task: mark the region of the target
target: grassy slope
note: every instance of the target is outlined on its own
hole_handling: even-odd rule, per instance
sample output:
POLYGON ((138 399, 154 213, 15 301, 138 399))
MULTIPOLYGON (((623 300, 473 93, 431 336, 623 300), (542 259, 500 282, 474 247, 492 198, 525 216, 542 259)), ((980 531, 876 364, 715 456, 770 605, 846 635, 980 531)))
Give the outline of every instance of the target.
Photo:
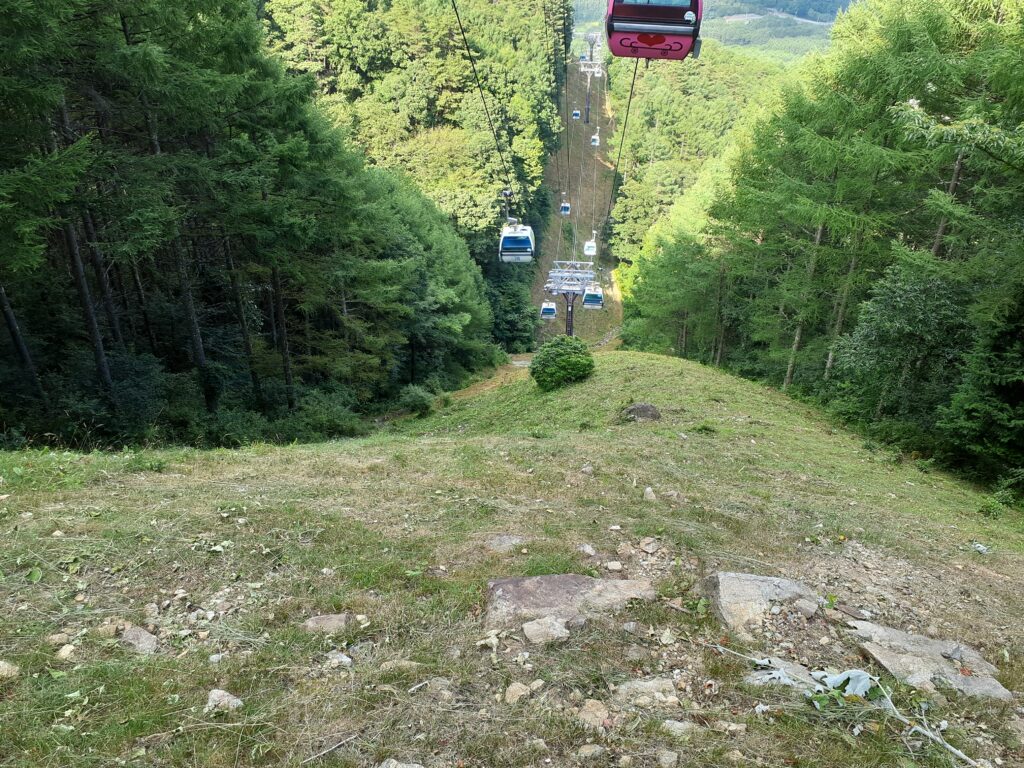
MULTIPOLYGON (((588 736, 568 712, 579 696, 607 699, 607 683, 674 668, 694 684, 685 696, 696 710, 750 725, 743 737, 711 734, 683 749, 682 765, 723 766, 734 748, 773 765, 896 765, 904 748, 892 732, 847 739, 848 720, 818 721, 803 704, 771 721, 750 714, 756 701, 786 701, 781 694, 752 693, 737 683, 744 669, 685 643, 662 649, 655 642, 629 640, 611 624, 593 623, 566 645, 531 652, 529 670, 503 649, 495 665, 476 647, 486 579, 501 575, 596 571, 597 564, 575 551, 583 541, 626 563, 627 573, 655 577, 662 595, 692 598, 689 588, 702 571, 719 566, 799 576, 856 605, 872 597, 854 588, 866 579, 885 594, 882 617, 902 626, 930 624, 982 646, 1010 687, 1023 688, 1019 626, 1024 530, 1019 522, 978 517, 981 495, 962 483, 894 461, 778 393, 688 362, 636 353, 606 353, 593 379, 561 392, 541 395, 521 371, 504 371, 503 387, 480 386, 429 419, 405 422, 370 438, 318 445, 219 451, 157 451, 131 455, 0 454, 0 532, 0 657, 24 669, 17 681, 0 681, 0 765, 101 766, 120 758, 139 765, 294 765, 354 733, 355 739, 316 765, 365 766, 389 756, 435 765, 499 766, 566 765, 588 736), (354 645, 355 673, 323 669, 329 642, 297 632, 295 624, 313 613, 339 609, 368 614, 369 624, 338 639, 354 645), (154 623, 166 632, 163 653, 144 660, 94 630, 111 616, 146 624, 144 605, 172 601, 154 623), (616 547, 643 535, 660 535, 672 558, 648 566, 616 547), (245 699, 246 708, 217 720, 200 714, 207 690, 223 687, 245 699), (545 693, 513 708, 494 699, 511 680, 546 680, 545 693), (630 399, 654 402, 665 414, 661 423, 619 424, 616 413, 630 399), (525 552, 491 553, 481 543, 498 532, 526 536, 525 552), (75 657, 60 663, 44 638, 62 629, 75 637, 75 657), (412 687, 436 674, 453 681, 448 695, 412 687), (415 670, 380 671, 381 662, 405 658, 425 665, 415 670), (189 624, 185 616, 197 607, 217 613, 213 621, 189 624), (984 559, 969 548, 972 539, 997 545, 984 559), (532 736, 547 740, 548 756, 523 747, 532 736), (704 697, 705 679, 720 681, 722 693, 704 697), (656 503, 641 500, 646 484, 660 494, 656 503), (218 666, 206 660, 215 651, 229 654, 218 666)), ((939 713, 954 722, 952 738, 973 753, 988 757, 1012 748, 1003 710, 966 708, 955 702, 939 713)), ((643 713, 618 725, 603 741, 613 755, 632 754, 635 767, 654 765, 654 750, 672 742, 651 725, 660 715, 643 713)), ((631 616, 660 630, 711 641, 720 633, 705 618, 656 606, 631 609, 631 616)), ((923 752, 915 765, 948 765, 937 752, 923 752)), ((822 652, 821 663, 851 663, 844 658, 822 652)))

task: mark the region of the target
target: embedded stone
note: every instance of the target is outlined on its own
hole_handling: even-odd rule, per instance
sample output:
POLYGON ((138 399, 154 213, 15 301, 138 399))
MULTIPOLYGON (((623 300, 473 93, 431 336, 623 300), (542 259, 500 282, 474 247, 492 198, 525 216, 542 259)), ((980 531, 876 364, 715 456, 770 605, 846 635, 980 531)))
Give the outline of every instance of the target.
POLYGON ((801 583, 789 579, 741 573, 717 572, 705 579, 703 589, 717 618, 728 628, 745 639, 751 639, 750 630, 760 626, 765 616, 775 604, 793 605, 800 601, 806 610, 812 602, 817 611, 818 596, 809 588, 801 583))
POLYGON ((346 613, 328 614, 315 616, 310 618, 303 622, 301 626, 305 631, 329 634, 339 633, 348 627, 353 622, 353 615, 346 613))
POLYGON ((930 693, 938 693, 937 685, 950 688, 966 696, 1009 701, 1013 695, 995 677, 998 673, 997 668, 985 660, 978 651, 970 646, 953 641, 929 638, 865 621, 850 621, 852 635, 862 641, 860 649, 902 682, 930 693))
POLYGON ((530 577, 515 577, 496 580, 489 583, 489 602, 486 620, 487 627, 493 629, 513 626, 517 623, 545 617, 553 617, 569 621, 616 612, 624 608, 632 600, 652 601, 657 596, 650 580, 612 579, 599 579, 576 574, 561 574, 530 577))
POLYGON ((522 624, 522 630, 528 641, 533 644, 544 644, 560 642, 569 639, 570 633, 566 626, 566 620, 550 616, 522 624))

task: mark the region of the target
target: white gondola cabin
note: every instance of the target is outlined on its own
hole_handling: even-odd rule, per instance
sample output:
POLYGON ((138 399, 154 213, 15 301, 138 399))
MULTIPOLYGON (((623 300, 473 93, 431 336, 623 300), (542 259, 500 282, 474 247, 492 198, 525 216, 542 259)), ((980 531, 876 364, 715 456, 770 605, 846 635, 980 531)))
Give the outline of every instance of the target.
POLYGON ((584 256, 589 257, 595 257, 597 254, 597 245, 596 240, 592 239, 585 242, 583 250, 584 256))
POLYGON ((499 245, 499 257, 502 262, 511 263, 530 263, 535 256, 535 239, 532 227, 520 224, 511 218, 509 224, 502 229, 499 245))
POLYGON ((582 306, 588 309, 604 309, 603 288, 597 283, 592 283, 587 286, 583 295, 582 306))
POLYGON ((594 134, 591 138, 591 146, 598 147, 600 146, 600 134, 594 134))
POLYGON ((569 216, 571 211, 571 204, 567 201, 562 201, 559 209, 560 215, 565 216, 569 216))
POLYGON ((581 111, 578 109, 574 109, 572 112, 572 118, 573 120, 577 120, 581 119, 581 111))
POLYGON ((557 306, 555 302, 543 302, 541 306, 540 315, 541 319, 549 320, 553 320, 557 318, 557 306))

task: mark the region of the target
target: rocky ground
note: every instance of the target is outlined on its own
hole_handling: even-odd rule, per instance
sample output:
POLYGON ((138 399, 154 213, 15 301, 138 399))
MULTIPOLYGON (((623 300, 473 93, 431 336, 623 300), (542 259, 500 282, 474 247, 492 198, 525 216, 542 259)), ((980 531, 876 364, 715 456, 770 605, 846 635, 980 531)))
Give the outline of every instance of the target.
MULTIPOLYGON (((1020 540, 1012 522, 977 518, 975 491, 942 477, 883 460, 809 420, 798 408, 728 379, 690 383, 690 401, 661 390, 656 410, 611 399, 600 387, 620 389, 636 356, 602 360, 584 402, 538 399, 513 377, 402 433, 324 446, 120 455, 0 455, 0 528, 7 543, 0 553, 0 765, 11 766, 470 766, 877 766, 1024 765, 1024 683, 1020 540)), ((651 374, 671 388, 675 367, 651 374)))

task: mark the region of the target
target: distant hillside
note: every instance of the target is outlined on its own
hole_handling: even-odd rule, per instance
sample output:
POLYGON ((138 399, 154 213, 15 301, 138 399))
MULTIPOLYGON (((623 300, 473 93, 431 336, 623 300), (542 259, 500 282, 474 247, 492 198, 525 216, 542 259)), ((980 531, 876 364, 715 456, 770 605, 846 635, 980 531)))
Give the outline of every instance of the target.
POLYGON ((813 22, 789 16, 742 14, 734 16, 708 19, 704 24, 704 37, 717 40, 729 46, 746 48, 779 63, 791 62, 811 52, 824 49, 828 43, 831 24, 827 22, 813 22))
POLYGON ((827 45, 831 26, 837 14, 849 5, 849 0, 727 0, 705 4, 704 36, 718 40, 729 45, 752 48, 772 59, 783 62, 790 61, 827 45))

